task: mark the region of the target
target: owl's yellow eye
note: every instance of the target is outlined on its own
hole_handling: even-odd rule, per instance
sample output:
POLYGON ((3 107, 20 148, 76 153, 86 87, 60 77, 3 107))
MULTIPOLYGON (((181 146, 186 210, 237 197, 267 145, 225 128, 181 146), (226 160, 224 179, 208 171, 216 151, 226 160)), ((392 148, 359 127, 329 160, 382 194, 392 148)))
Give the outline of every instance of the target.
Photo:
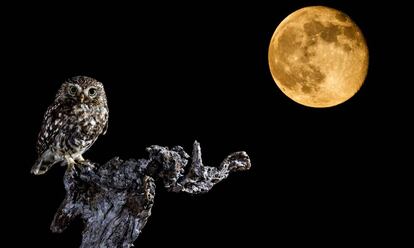
POLYGON ((96 88, 90 88, 88 91, 89 98, 90 97, 95 97, 97 93, 97 92, 96 88))
POLYGON ((77 87, 75 86, 70 86, 68 90, 68 93, 73 96, 75 96, 78 91, 77 87))

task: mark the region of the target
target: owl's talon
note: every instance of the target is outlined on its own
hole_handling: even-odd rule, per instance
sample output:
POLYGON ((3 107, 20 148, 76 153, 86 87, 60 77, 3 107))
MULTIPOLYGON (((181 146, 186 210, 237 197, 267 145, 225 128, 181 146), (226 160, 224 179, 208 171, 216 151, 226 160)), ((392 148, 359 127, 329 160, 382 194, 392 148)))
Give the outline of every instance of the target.
POLYGON ((90 171, 94 170, 95 168, 96 167, 92 164, 88 164, 87 166, 87 170, 90 171))
POLYGON ((78 164, 82 164, 80 165, 87 167, 88 170, 95 169, 95 167, 94 163, 91 162, 87 160, 83 160, 83 161, 78 164))

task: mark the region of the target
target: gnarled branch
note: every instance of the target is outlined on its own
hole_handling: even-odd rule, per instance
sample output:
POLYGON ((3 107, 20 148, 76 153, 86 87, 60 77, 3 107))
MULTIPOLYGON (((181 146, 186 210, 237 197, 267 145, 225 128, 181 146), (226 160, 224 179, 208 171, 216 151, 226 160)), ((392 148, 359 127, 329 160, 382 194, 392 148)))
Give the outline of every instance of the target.
POLYGON ((149 218, 154 201, 156 182, 160 182, 164 187, 173 192, 185 192, 193 194, 207 192, 217 183, 226 178, 233 171, 248 170, 251 166, 249 156, 244 152, 237 152, 230 155, 217 167, 204 166, 201 157, 200 143, 194 142, 191 164, 187 167, 189 156, 180 145, 170 149, 155 145, 148 148, 149 159, 136 159, 123 160, 119 158, 114 158, 101 166, 96 165, 92 170, 90 166, 78 165, 66 172, 64 178, 64 183, 67 194, 56 214, 51 225, 52 232, 63 232, 75 217, 81 217, 85 224, 82 236, 81 248, 116 247, 130 247, 138 236, 149 218))

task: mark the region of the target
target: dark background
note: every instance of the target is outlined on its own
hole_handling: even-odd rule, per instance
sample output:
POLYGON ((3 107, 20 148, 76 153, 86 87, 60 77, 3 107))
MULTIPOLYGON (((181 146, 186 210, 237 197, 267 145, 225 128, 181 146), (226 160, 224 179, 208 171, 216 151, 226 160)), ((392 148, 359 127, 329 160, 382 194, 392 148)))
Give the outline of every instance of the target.
POLYGON ((410 98, 401 97, 410 83, 403 78, 408 63, 400 63, 398 58, 409 53, 410 40, 406 37, 408 20, 405 9, 398 1, 371 4, 358 1, 276 1, 272 4, 252 2, 241 4, 170 4, 70 6, 20 6, 3 10, 12 14, 3 18, 4 56, 6 63, 2 67, 12 90, 3 90, 3 100, 7 101, 3 111, 7 118, 6 125, 12 132, 5 131, 3 137, 10 137, 6 151, 8 173, 4 173, 4 203, 9 209, 3 216, 6 221, 7 236, 23 246, 32 247, 78 247, 81 239, 81 222, 75 223, 62 234, 53 234, 48 230, 54 214, 65 194, 62 181, 64 168, 56 167, 43 176, 31 176, 29 171, 36 158, 35 143, 44 113, 60 85, 66 78, 78 75, 92 76, 105 84, 110 110, 109 129, 84 156, 89 159, 102 163, 114 156, 125 158, 146 158, 145 147, 154 144, 168 146, 181 145, 190 153, 194 139, 201 143, 204 164, 216 166, 231 152, 243 150, 250 155, 253 166, 249 172, 233 174, 207 194, 195 196, 158 191, 149 222, 135 243, 138 247, 156 247, 169 244, 184 247, 224 244, 229 245, 255 244, 260 247, 269 242, 276 245, 347 244, 396 241, 391 234, 395 228, 387 223, 395 218, 389 212, 397 197, 393 187, 398 176, 393 171, 403 151, 396 157, 393 151, 399 145, 398 138, 408 139, 409 133, 397 134, 407 123, 404 116, 409 116, 409 110, 403 110, 410 98), (348 101, 336 107, 325 109, 315 109, 302 106, 290 100, 277 88, 268 69, 267 54, 268 44, 277 25, 288 15, 299 8, 313 5, 324 5, 344 11, 359 25, 368 43, 370 59, 368 76, 360 91, 348 101))

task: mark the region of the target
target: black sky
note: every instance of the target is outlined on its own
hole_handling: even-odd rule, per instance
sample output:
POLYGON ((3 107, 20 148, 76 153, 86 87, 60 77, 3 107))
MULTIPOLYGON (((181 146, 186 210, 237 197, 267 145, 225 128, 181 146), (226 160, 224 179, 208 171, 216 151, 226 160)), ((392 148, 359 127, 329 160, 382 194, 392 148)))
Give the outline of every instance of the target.
POLYGON ((205 165, 218 165, 225 156, 234 151, 243 150, 250 155, 253 165, 251 171, 232 175, 206 195, 194 196, 158 191, 152 217, 135 244, 140 247, 156 247, 169 244, 182 246, 227 244, 236 245, 251 243, 261 248, 267 242, 277 245, 352 244, 361 239, 367 244, 371 241, 387 241, 386 221, 390 219, 383 214, 395 177, 390 168, 397 163, 397 158, 391 155, 391 148, 397 146, 398 133, 406 123, 400 112, 409 103, 393 89, 409 84, 402 75, 408 64, 400 65, 399 55, 409 52, 409 40, 399 37, 404 33, 408 18, 398 1, 371 4, 354 1, 277 1, 270 4, 253 2, 242 4, 155 4, 128 6, 46 6, 29 6, 13 8, 13 14, 3 22, 6 40, 5 51, 7 64, 3 66, 13 91, 3 91, 4 99, 12 98, 13 108, 6 107, 4 111, 12 122, 7 122, 17 136, 10 139, 8 164, 13 164, 13 184, 5 179, 6 196, 14 216, 8 224, 10 236, 29 242, 30 247, 77 247, 80 243, 81 222, 76 223, 63 234, 52 234, 49 230, 50 221, 64 196, 62 179, 64 168, 55 168, 46 175, 36 177, 28 174, 35 159, 35 143, 44 111, 52 101, 56 91, 65 78, 77 75, 91 76, 104 83, 110 108, 109 131, 84 156, 102 163, 115 155, 124 158, 146 157, 145 147, 154 144, 168 146, 181 145, 189 152, 195 139, 201 143, 205 165), (370 54, 369 72, 365 84, 353 98, 337 107, 326 109, 307 108, 288 99, 276 86, 268 69, 267 58, 268 44, 276 26, 291 12, 309 5, 323 5, 344 11, 357 23, 366 38, 370 54))

